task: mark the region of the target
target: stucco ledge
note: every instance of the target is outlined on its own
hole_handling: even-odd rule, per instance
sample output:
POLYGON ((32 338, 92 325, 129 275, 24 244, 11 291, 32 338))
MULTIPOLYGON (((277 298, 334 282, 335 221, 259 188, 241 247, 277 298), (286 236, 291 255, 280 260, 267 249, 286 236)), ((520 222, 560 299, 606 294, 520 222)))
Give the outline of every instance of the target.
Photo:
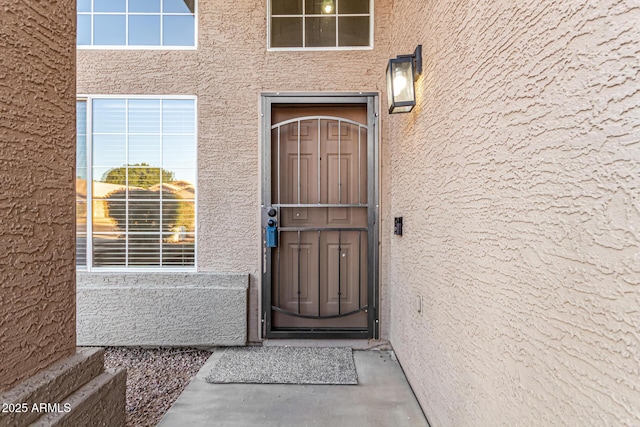
POLYGON ((92 346, 232 346, 245 345, 247 341, 247 306, 249 273, 164 273, 160 272, 144 273, 77 272, 77 345, 92 346))

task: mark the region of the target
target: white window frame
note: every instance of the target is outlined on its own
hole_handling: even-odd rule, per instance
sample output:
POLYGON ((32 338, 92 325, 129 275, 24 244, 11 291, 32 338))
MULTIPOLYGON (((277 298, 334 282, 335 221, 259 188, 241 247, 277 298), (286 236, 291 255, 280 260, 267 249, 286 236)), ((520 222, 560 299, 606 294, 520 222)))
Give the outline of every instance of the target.
MULTIPOLYGON (((198 46, 198 36, 199 32, 198 25, 199 20, 198 7, 199 0, 194 0, 194 46, 172 46, 140 45, 93 45, 94 31, 94 25, 91 26, 91 38, 92 44, 88 45, 79 45, 76 39, 76 48, 79 50, 197 50, 198 46)), ((187 14, 167 13, 160 12, 155 14, 151 12, 147 13, 135 12, 134 15, 146 15, 161 16, 160 25, 160 36, 163 37, 162 28, 162 16, 168 15, 183 16, 187 16, 187 14)), ((126 17, 125 30, 125 41, 128 42, 128 19, 129 15, 128 8, 128 0, 126 2, 126 10, 124 13, 126 17)), ((122 12, 99 12, 98 15, 122 15, 122 12)), ((76 12, 76 18, 79 14, 93 16, 97 13, 93 12, 76 12)), ((162 1, 161 3, 161 11, 162 9, 162 1)))
POLYGON ((87 227, 86 256, 86 266, 76 266, 76 271, 91 272, 156 272, 160 273, 175 272, 198 272, 198 195, 199 191, 198 176, 198 104, 197 97, 192 95, 133 95, 121 94, 117 95, 77 94, 76 101, 86 101, 86 121, 87 187, 87 216, 86 223, 87 227), (195 149, 195 181, 194 208, 195 217, 194 238, 194 265, 182 267, 165 267, 161 266, 149 267, 93 267, 93 201, 92 196, 93 168, 92 156, 93 146, 93 116, 92 101, 99 99, 117 99, 186 100, 194 100, 194 113, 195 149))
MULTIPOLYGON (((374 46, 374 0, 369 0, 370 6, 370 11, 368 15, 370 19, 369 26, 369 46, 338 46, 316 47, 271 47, 271 16, 272 0, 268 0, 267 13, 267 51, 340 51, 363 50, 373 50, 374 46)), ((305 16, 309 16, 305 13, 305 0, 302 0, 302 14, 298 15, 275 15, 278 17, 302 17, 302 29, 303 42, 304 44, 305 28, 305 16)), ((366 16, 366 14, 339 14, 338 18, 342 16, 346 17, 353 16, 366 16)), ((321 16, 319 15, 310 15, 313 16, 321 16)), ((337 27, 335 31, 339 31, 337 27)))

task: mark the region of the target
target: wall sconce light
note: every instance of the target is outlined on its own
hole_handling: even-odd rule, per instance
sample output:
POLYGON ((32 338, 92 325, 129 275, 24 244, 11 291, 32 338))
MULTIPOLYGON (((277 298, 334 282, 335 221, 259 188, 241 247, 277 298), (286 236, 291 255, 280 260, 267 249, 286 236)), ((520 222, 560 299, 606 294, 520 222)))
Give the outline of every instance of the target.
POLYGON ((414 83, 422 72, 422 46, 418 45, 412 55, 400 55, 395 58, 389 60, 386 73, 389 108, 389 114, 410 112, 416 104, 415 88, 414 83))

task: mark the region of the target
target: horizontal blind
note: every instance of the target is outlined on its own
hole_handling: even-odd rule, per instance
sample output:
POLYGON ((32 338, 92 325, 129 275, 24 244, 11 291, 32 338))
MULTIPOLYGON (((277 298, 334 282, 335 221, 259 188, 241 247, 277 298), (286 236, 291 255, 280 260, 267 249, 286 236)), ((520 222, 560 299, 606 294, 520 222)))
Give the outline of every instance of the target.
POLYGON ((191 99, 93 99, 92 219, 93 267, 140 268, 195 266, 196 182, 196 160, 195 101, 191 99))

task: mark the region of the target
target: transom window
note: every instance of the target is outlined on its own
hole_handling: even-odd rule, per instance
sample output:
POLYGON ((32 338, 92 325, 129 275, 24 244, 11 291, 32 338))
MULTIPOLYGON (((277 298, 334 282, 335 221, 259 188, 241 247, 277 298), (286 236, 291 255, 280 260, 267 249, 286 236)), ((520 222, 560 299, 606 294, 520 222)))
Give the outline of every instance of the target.
POLYGON ((196 8, 196 0, 77 0, 77 46, 84 46, 121 47, 125 46, 138 48, 151 47, 164 47, 171 48, 195 46, 196 8))
POLYGON ((77 102, 77 135, 76 210, 77 221, 76 246, 77 267, 82 268, 106 267, 119 269, 138 268, 176 268, 195 267, 196 233, 196 107, 194 98, 108 98, 91 97, 77 102))
POLYGON ((372 47, 373 41, 372 20, 373 0, 269 0, 269 48, 276 49, 333 49, 366 48, 372 47))

